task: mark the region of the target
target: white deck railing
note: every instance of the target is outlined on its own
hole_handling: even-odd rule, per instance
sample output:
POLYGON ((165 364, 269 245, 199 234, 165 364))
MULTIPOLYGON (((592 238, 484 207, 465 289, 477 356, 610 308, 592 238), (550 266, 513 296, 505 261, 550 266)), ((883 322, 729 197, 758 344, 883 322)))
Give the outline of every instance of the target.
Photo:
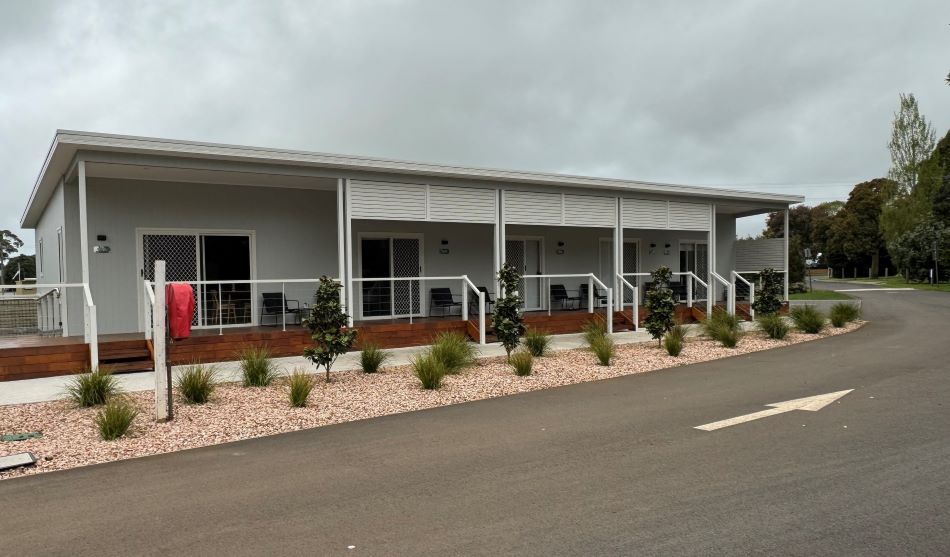
POLYGON ((730 291, 730 304, 732 308, 732 313, 734 314, 736 310, 736 298, 737 294, 736 281, 743 283, 748 287, 749 297, 749 310, 750 318, 754 320, 754 311, 753 307, 754 301, 754 284, 743 277, 735 271, 731 271, 731 275, 732 283, 730 291))
POLYGON ((547 293, 548 300, 547 309, 549 315, 551 314, 550 293, 551 279, 572 278, 587 278, 588 284, 588 296, 587 305, 588 313, 593 313, 596 296, 595 284, 606 291, 606 306, 607 316, 606 320, 608 333, 613 333, 613 311, 614 303, 613 288, 607 286, 592 273, 580 273, 578 274, 546 274, 522 275, 522 279, 539 279, 542 287, 542 291, 547 293))
MULTIPOLYGON (((469 299, 470 293, 474 293, 477 300, 478 314, 479 344, 486 344, 486 305, 485 294, 465 275, 447 276, 382 277, 355 277, 350 280, 355 283, 388 283, 388 290, 385 297, 389 304, 390 311, 388 315, 375 316, 379 318, 407 318, 412 325, 414 318, 422 315, 424 305, 423 298, 426 282, 440 282, 459 281, 462 299, 461 303, 460 316, 463 321, 469 321, 469 299), (397 313, 397 291, 396 284, 400 282, 410 282, 405 292, 407 312, 403 313, 397 313)), ((365 294, 360 291, 361 305, 365 304, 365 294)), ((372 317, 363 317, 363 319, 372 319, 372 317)))
POLYGON ((622 312, 626 305, 624 293, 627 287, 632 291, 630 306, 632 307, 631 316, 634 327, 634 331, 637 331, 639 327, 639 287, 630 283, 621 273, 616 275, 620 285, 620 294, 617 301, 622 312))
MULTIPOLYGON (((721 284, 725 289, 727 304, 727 312, 731 315, 735 315, 734 299, 732 292, 732 284, 723 277, 714 271, 710 273, 710 274, 713 279, 712 287, 715 283, 721 284)), ((707 297, 707 316, 712 314, 715 296, 711 291, 707 297)))

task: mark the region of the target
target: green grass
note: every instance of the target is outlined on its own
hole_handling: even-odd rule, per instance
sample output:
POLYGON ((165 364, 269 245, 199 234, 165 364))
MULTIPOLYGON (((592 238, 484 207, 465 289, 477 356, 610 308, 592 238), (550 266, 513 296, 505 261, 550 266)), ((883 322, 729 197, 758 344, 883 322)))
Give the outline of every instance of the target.
POLYGON ((890 288, 911 288, 921 290, 950 292, 950 283, 943 282, 935 285, 917 282, 908 282, 900 276, 886 278, 882 277, 875 279, 866 278, 850 279, 821 279, 824 281, 841 283, 854 282, 890 288))
POLYGON ((860 316, 861 312, 860 308, 848 303, 838 303, 833 306, 830 311, 830 319, 834 327, 839 328, 845 326, 848 322, 857 320, 860 316))
POLYGON ((465 335, 455 332, 440 333, 435 339, 430 349, 431 356, 440 361, 446 373, 451 374, 457 374, 466 368, 471 366, 475 363, 478 353, 478 349, 465 335))
POLYGON ((124 435, 128 430, 138 413, 138 411, 130 401, 123 397, 111 397, 103 408, 99 410, 93 420, 101 438, 104 440, 114 440, 124 435))
POLYGON ((616 352, 615 344, 613 339, 610 335, 604 334, 605 335, 593 339, 590 344, 590 348, 595 355, 600 365, 605 366, 610 366, 616 352))
POLYGON ((798 306, 791 310, 790 315, 796 326, 800 330, 805 333, 812 334, 818 334, 825 326, 825 314, 812 306, 798 306))
POLYGON ((66 392, 69 398, 82 407, 98 406, 106 403, 110 397, 118 394, 120 390, 116 379, 108 370, 100 368, 73 376, 69 379, 66 386, 66 392))
POLYGON ((784 339, 789 331, 790 327, 785 321, 783 317, 774 313, 757 316, 756 320, 759 326, 770 338, 778 340, 784 339))
POLYGON ((289 400, 292 407, 299 408, 306 407, 309 396, 315 385, 315 380, 313 376, 296 368, 287 378, 289 400))
POLYGON ((706 318, 702 323, 703 328, 706 335, 715 340, 720 342, 723 346, 730 348, 734 348, 738 343, 742 335, 740 327, 741 319, 735 315, 730 315, 724 311, 714 311, 711 315, 706 318))
POLYGON ((684 344, 685 334, 685 329, 682 325, 676 324, 663 338, 663 345, 670 356, 677 357, 680 355, 684 344))
POLYGON ((533 361, 534 355, 527 349, 522 349, 514 352, 511 356, 510 363, 514 369, 515 376, 528 376, 532 373, 533 361))
POLYGON ((215 383, 217 372, 215 366, 196 363, 189 366, 176 378, 175 385, 182 399, 189 404, 203 404, 208 402, 215 388, 215 383))
POLYGON ((364 373, 376 373, 389 357, 388 353, 384 351, 377 345, 367 341, 363 346, 360 355, 360 362, 361 368, 364 373))
POLYGON ((270 358, 270 352, 266 346, 250 346, 241 351, 239 356, 243 379, 243 385, 246 387, 265 387, 270 385, 278 376, 278 372, 270 358))
POLYGON ((793 293, 789 295, 789 300, 845 300, 850 299, 853 297, 843 293, 827 290, 812 290, 814 291, 802 293, 793 293))

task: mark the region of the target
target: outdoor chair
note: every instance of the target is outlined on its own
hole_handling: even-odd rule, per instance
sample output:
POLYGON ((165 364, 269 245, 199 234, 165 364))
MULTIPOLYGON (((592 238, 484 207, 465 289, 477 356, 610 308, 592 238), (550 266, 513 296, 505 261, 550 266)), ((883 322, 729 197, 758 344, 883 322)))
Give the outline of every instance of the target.
POLYGON ((550 299, 552 307, 558 305, 559 309, 578 309, 580 298, 579 296, 570 296, 567 290, 563 284, 552 284, 550 287, 550 299))
POLYGON ((446 287, 440 288, 430 288, 429 316, 433 315, 434 310, 439 309, 442 317, 451 315, 455 308, 459 308, 459 313, 461 313, 462 303, 456 300, 457 295, 452 294, 451 289, 446 287))
POLYGON ((275 293, 261 293, 262 301, 259 321, 261 326, 276 326, 282 322, 284 315, 289 314, 293 316, 296 324, 301 324, 300 316, 301 312, 299 301, 286 299, 283 293, 277 292, 275 293), (274 319, 274 323, 267 325, 264 322, 264 318, 271 315, 274 319), (290 307, 292 303, 295 307, 290 307))
MULTIPOLYGON (((494 306, 495 302, 487 288, 483 286, 478 286, 477 289, 485 294, 485 307, 486 315, 491 315, 493 306, 494 306)), ((477 316, 478 314, 478 300, 477 295, 470 294, 469 301, 469 314, 477 316)))
MULTIPOLYGON (((586 308, 589 300, 589 283, 584 283, 579 286, 579 295, 581 307, 586 308)), ((606 304, 607 296, 599 291, 598 287, 594 284, 594 307, 604 307, 606 304)))

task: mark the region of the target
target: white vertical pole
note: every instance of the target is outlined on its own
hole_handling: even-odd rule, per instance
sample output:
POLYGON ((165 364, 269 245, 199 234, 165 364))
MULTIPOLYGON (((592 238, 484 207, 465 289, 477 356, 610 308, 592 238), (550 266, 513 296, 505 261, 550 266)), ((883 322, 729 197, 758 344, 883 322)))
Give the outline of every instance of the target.
MULTIPOLYGON (((506 246, 506 240, 505 205, 505 190, 499 190, 499 216, 500 220, 499 231, 499 271, 507 261, 506 246)), ((499 283, 497 296, 500 297, 504 295, 504 293, 499 283)))
POLYGON ((614 276, 609 279, 608 283, 613 285, 614 292, 620 292, 619 303, 615 305, 622 311, 623 291, 622 283, 617 276, 623 274, 623 236, 622 213, 622 197, 618 196, 616 202, 616 211, 614 233, 614 276))
POLYGON ((89 346, 90 352, 90 361, 92 369, 97 369, 99 366, 98 341, 97 322, 97 317, 96 306, 93 304, 88 307, 88 314, 90 334, 89 346))
POLYGON ((500 295, 500 286, 497 279, 501 266, 502 251, 501 242, 501 238, 503 222, 500 215, 501 208, 500 191, 496 191, 495 196, 496 207, 495 214, 495 220, 493 232, 494 236, 493 251, 493 275, 494 289, 496 300, 500 295))
POLYGON ((282 318, 282 331, 286 332, 286 304, 285 283, 281 281, 282 304, 281 308, 282 318))
MULTIPOLYGON (((78 181, 80 244, 81 272, 82 284, 88 285, 90 276, 89 261, 87 197, 87 186, 85 161, 81 160, 78 163, 78 181)), ((83 298, 84 307, 86 307, 84 314, 84 318, 85 342, 90 343, 90 313, 86 299, 85 301, 84 293, 79 293, 83 298)))
POLYGON ((606 318, 607 326, 607 332, 612 335, 613 331, 613 295, 614 289, 607 287, 607 314, 606 318))
POLYGON ((631 316, 634 324, 634 331, 638 331, 639 325, 639 286, 634 285, 633 292, 632 312, 631 316))
POLYGON ((713 277, 715 270, 715 253, 714 249, 715 243, 715 204, 710 204, 710 229, 708 232, 707 257, 709 257, 707 264, 708 271, 706 279, 707 285, 707 289, 706 298, 707 296, 706 315, 711 317, 715 301, 717 284, 713 277))
POLYGON ((693 308, 693 274, 691 273, 687 275, 687 304, 689 308, 693 308))
POLYGON ((338 243, 337 247, 338 259, 338 276, 341 282, 340 297, 340 302, 345 312, 350 313, 350 308, 347 302, 347 293, 349 289, 346 286, 346 266, 345 237, 346 231, 345 227, 344 198, 344 179, 341 178, 337 180, 337 209, 336 213, 337 225, 337 237, 338 243))
POLYGON ((469 295, 469 291, 467 283, 467 276, 463 275, 463 279, 461 280, 462 296, 462 321, 468 321, 469 317, 468 305, 469 295))
POLYGON ((166 265, 165 261, 159 260, 154 262, 155 303, 153 309, 152 316, 153 342, 155 390, 155 416, 157 421, 165 421, 171 419, 171 400, 169 394, 169 379, 166 366, 166 306, 165 287, 166 265))
POLYGON ((594 295, 593 272, 588 277, 588 313, 594 313, 594 295))
POLYGON ((143 279, 143 308, 144 310, 143 315, 146 321, 144 325, 145 331, 145 339, 150 340, 153 334, 152 325, 149 318, 152 311, 151 306, 150 299, 148 295, 148 291, 149 285, 147 280, 143 279))
POLYGON ((784 212, 784 231, 783 235, 784 239, 784 266, 785 270, 784 279, 784 300, 789 301, 789 211, 787 207, 784 212))
MULTIPOLYGON (((218 286, 218 299, 219 335, 223 335, 223 300, 222 283, 219 282, 217 286, 218 286)), ((201 288, 200 284, 198 287, 201 288)))
POLYGON ((354 309, 353 274, 352 247, 352 225, 351 192, 349 180, 345 179, 345 229, 344 233, 346 266, 345 281, 345 289, 347 297, 348 319, 349 326, 353 326, 355 313, 354 309))
POLYGON ((486 344, 486 330, 485 321, 486 317, 485 304, 485 293, 481 291, 478 292, 479 314, 479 342, 482 346, 486 344))

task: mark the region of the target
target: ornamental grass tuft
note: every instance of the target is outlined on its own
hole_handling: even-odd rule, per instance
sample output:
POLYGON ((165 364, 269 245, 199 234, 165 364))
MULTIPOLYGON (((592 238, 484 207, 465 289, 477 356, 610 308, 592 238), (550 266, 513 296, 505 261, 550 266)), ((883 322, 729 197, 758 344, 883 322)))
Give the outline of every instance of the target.
POLYGON ((423 389, 430 390, 435 390, 441 387, 443 379, 446 374, 445 366, 441 360, 437 358, 429 351, 425 351, 414 355, 411 361, 411 366, 414 373, 421 383, 423 389))
POLYGON ((848 303, 842 303, 834 304, 830 310, 830 319, 833 326, 837 328, 843 327, 849 322, 857 320, 860 316, 861 311, 858 306, 848 303))
POLYGON ((182 400, 189 404, 203 404, 209 401, 212 394, 215 389, 215 383, 217 376, 217 368, 212 365, 207 365, 196 363, 187 367, 175 380, 175 385, 178 390, 182 400))
POLYGON ((360 363, 363 373, 377 373, 381 367, 389 358, 389 354, 382 349, 376 344, 369 342, 364 342, 360 354, 360 363))
POLYGON ((719 342, 724 346, 730 348, 734 348, 738 343, 742 335, 740 327, 741 320, 735 315, 731 315, 724 311, 715 311, 702 322, 703 329, 707 336, 719 342))
POLYGON ((510 358, 510 363, 514 370, 515 375, 523 377, 531 375, 533 366, 534 357, 531 351, 527 349, 522 349, 513 352, 510 358))
POLYGON ((438 335, 429 350, 432 357, 439 361, 447 374, 457 374, 466 368, 471 366, 475 363, 478 352, 477 348, 465 335, 455 332, 446 332, 438 335))
POLYGON ((307 407, 308 399, 315 385, 315 378, 311 375, 304 372, 296 368, 287 378, 289 400, 292 407, 299 408, 307 407))
POLYGON ((279 375, 276 367, 270 358, 270 350, 265 346, 249 346, 242 350, 239 355, 244 387, 265 387, 270 385, 279 375))
POLYGON ((529 329, 524 335, 523 343, 533 357, 544 357, 550 352, 551 336, 547 331, 536 329, 529 329))
POLYGON ((66 386, 66 392, 69 398, 82 407, 90 407, 105 404, 109 398, 121 392, 117 380, 108 369, 100 367, 95 369, 78 374, 69 379, 66 386))
POLYGON ((667 332, 663 339, 663 345, 670 356, 678 357, 682 351, 685 341, 685 328, 681 325, 677 323, 671 330, 667 332))
POLYGON ((771 339, 780 340, 784 339, 790 329, 790 327, 782 316, 776 313, 770 313, 759 316, 756 320, 760 329, 766 333, 771 339))
POLYGON ((795 307, 790 314, 792 319, 798 329, 807 334, 818 334, 825 328, 825 316, 821 311, 814 307, 809 305, 795 307))
POLYGON ((109 441, 114 440, 125 435, 138 413, 136 407, 125 397, 114 396, 99 410, 93 420, 94 424, 98 431, 101 439, 109 441))

